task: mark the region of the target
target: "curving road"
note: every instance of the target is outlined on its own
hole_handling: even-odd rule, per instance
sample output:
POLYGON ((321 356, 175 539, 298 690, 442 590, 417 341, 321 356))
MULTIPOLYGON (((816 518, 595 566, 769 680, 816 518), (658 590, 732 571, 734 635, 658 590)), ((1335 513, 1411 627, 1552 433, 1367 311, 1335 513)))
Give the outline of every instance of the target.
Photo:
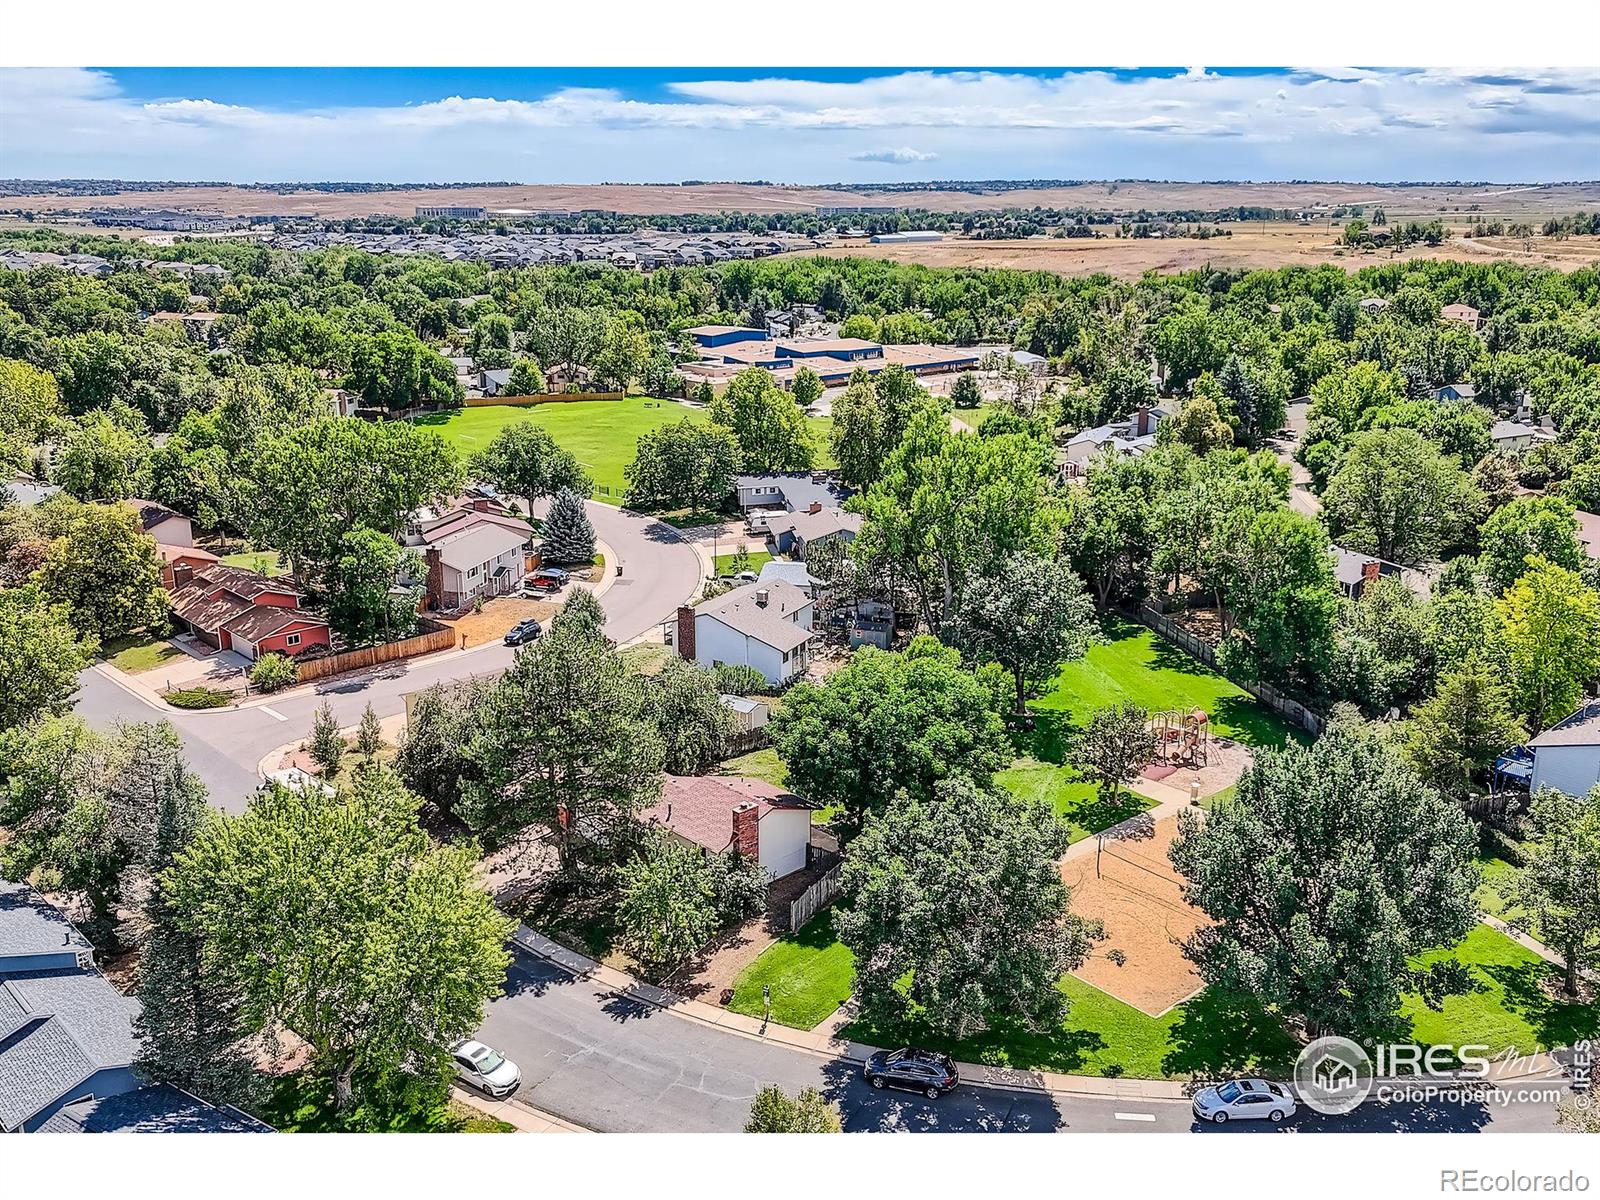
MULTIPOLYGON (((369 702, 381 718, 403 711, 403 696, 437 683, 478 675, 500 673, 510 665, 515 651, 495 642, 466 650, 325 681, 313 690, 272 698, 240 708, 207 712, 185 712, 157 705, 123 686, 111 675, 94 667, 82 673, 76 709, 91 725, 104 728, 119 720, 139 721, 165 718, 176 727, 185 744, 188 761, 208 786, 214 805, 229 811, 239 811, 260 781, 256 771, 259 761, 275 748, 309 732, 315 710, 326 701, 343 727, 355 725, 369 702)), ((590 500, 587 507, 598 538, 612 547, 623 570, 601 598, 609 635, 620 644, 638 637, 661 623, 692 595, 701 580, 701 558, 676 530, 655 520, 590 500)))

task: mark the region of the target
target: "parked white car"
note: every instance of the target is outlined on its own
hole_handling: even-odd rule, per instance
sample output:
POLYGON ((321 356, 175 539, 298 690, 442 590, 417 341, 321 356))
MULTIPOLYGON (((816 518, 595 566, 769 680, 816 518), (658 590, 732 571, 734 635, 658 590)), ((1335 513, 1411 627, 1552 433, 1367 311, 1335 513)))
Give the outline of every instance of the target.
POLYGON ((1295 1099, 1285 1085, 1254 1078, 1232 1080, 1200 1090, 1194 1097, 1193 1112, 1198 1120, 1223 1125, 1230 1120, 1265 1119, 1277 1124, 1296 1112, 1295 1099))
POLYGON ((457 1077, 461 1082, 497 1098, 507 1096, 520 1085, 521 1079, 519 1067, 495 1049, 475 1040, 466 1040, 454 1047, 452 1053, 457 1077))

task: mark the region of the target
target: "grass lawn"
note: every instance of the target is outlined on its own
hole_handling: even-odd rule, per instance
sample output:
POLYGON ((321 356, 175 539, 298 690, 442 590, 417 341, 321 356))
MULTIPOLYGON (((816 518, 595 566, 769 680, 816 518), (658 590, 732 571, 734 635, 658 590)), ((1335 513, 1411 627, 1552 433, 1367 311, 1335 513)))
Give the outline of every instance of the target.
POLYGON ((1519 869, 1506 859, 1493 854, 1480 854, 1477 861, 1483 877, 1475 897, 1480 911, 1508 922, 1513 922, 1524 915, 1523 911, 1511 903, 1507 897, 1507 888, 1519 869))
POLYGON ((1254 746, 1280 746, 1291 734, 1290 727, 1241 688, 1162 639, 1146 627, 1111 616, 1102 623, 1103 641, 1091 647, 1085 657, 1065 664, 1047 693, 1029 702, 1038 724, 1032 738, 1034 758, 1049 762, 1067 762, 1075 733, 1096 709, 1130 700, 1150 711, 1204 709, 1210 716, 1212 733, 1254 746))
POLYGON ((221 556, 220 560, 222 564, 257 571, 270 577, 288 573, 288 566, 277 551, 269 550, 248 550, 221 556))
POLYGON ((1074 842, 1107 828, 1155 806, 1155 801, 1125 788, 1117 805, 1102 804, 1094 783, 1079 779, 1077 769, 1023 758, 1018 760, 1011 768, 996 774, 995 781, 1019 798, 1047 801, 1068 826, 1074 842))
MULTIPOLYGON (((279 1079, 257 1114, 280 1132, 337 1132, 347 1128, 335 1115, 331 1101, 331 1084, 303 1071, 279 1079)), ((375 1128, 361 1127, 362 1132, 514 1133, 516 1127, 450 1097, 437 1109, 402 1112, 392 1115, 387 1124, 375 1128)))
MULTIPOLYGON (((709 420, 707 412, 670 401, 631 396, 619 401, 590 401, 529 406, 482 406, 418 418, 417 424, 433 429, 465 457, 483 449, 500 429, 516 421, 532 420, 544 427, 558 444, 572 452, 596 484, 595 500, 618 505, 626 488, 624 469, 632 460, 640 436, 686 418, 697 421, 709 420)), ((820 449, 826 449, 830 421, 816 418, 808 419, 820 449)))
POLYGON ((183 656, 184 652, 165 639, 146 632, 128 635, 108 641, 102 645, 102 657, 112 665, 127 673, 132 674, 150 670, 171 660, 183 656))
POLYGON ((758 1018, 764 1014, 762 986, 771 987, 773 1021, 795 1028, 811 1029, 828 1017, 850 996, 853 973, 852 953, 836 939, 831 910, 824 910, 798 931, 774 943, 743 970, 735 980, 731 1010, 758 1018))
MULTIPOLYGON (((759 573, 763 565, 772 560, 772 556, 768 551, 747 551, 748 564, 746 569, 759 573)), ((737 557, 737 553, 716 555, 715 560, 715 571, 718 576, 731 573, 735 570, 733 565, 737 557)))
POLYGON ((1600 1004, 1578 1004, 1561 1001, 1552 989, 1560 984, 1562 972, 1502 933, 1480 923, 1455 947, 1428 952, 1413 960, 1416 968, 1453 964, 1465 974, 1448 989, 1452 993, 1429 1002, 1416 993, 1405 997, 1401 1013, 1412 1022, 1414 1040, 1425 1045, 1484 1044, 1496 1052, 1510 1047, 1521 1053, 1570 1045, 1582 1038, 1600 1036, 1600 1004))
POLYGON ((759 779, 781 789, 788 786, 786 766, 775 750, 769 747, 756 750, 726 761, 718 769, 718 774, 733 776, 745 776, 759 779))

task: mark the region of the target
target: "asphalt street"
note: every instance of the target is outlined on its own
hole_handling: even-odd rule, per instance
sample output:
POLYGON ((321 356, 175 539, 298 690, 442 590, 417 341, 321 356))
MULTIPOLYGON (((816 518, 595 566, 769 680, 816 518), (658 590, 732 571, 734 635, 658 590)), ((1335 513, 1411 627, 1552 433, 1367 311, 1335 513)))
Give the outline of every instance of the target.
POLYGON ((1520 1104, 1499 1110, 1479 1103, 1383 1104, 1368 1102, 1346 1117, 1323 1117, 1305 1110, 1281 1126, 1254 1121, 1221 1127, 1197 1125, 1187 1103, 1092 1097, 965 1085, 934 1102, 914 1094, 874 1090, 863 1081, 857 1064, 749 1037, 620 996, 517 949, 504 995, 491 1003, 478 1036, 516 1061, 524 1074, 519 1096, 534 1107, 584 1127, 607 1132, 708 1132, 741 1130, 758 1088, 774 1083, 792 1091, 814 1085, 840 1105, 846 1131, 927 1132, 1196 1132, 1214 1137, 1324 1132, 1392 1132, 1551 1131, 1554 1120, 1548 1104, 1520 1104))
MULTIPOLYGON (((327 701, 342 726, 354 726, 369 702, 381 718, 403 711, 403 696, 440 682, 503 671, 512 661, 514 650, 495 643, 417 662, 393 664, 354 676, 331 679, 314 690, 234 709, 186 712, 155 705, 97 669, 83 672, 75 709, 93 726, 104 728, 119 720, 169 720, 184 740, 188 762, 208 786, 214 805, 229 811, 240 811, 259 782, 257 764, 274 748, 309 733, 315 709, 327 701)), ((598 538, 610 546, 623 570, 601 599, 609 636, 620 643, 636 638, 664 620, 696 590, 702 570, 698 554, 669 525, 593 501, 587 507, 598 538)))

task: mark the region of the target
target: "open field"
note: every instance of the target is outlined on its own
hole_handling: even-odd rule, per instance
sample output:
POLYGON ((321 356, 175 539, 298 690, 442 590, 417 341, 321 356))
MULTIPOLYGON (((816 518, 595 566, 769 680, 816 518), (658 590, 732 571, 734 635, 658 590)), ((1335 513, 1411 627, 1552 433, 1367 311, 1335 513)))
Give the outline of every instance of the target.
POLYGON ((1192 209, 1212 210, 1243 205, 1280 208, 1359 204, 1383 206, 1391 218, 1461 213, 1482 217, 1548 215, 1594 209, 1600 202, 1600 182, 1539 185, 1520 184, 1385 186, 1357 183, 1248 182, 1224 183, 1099 181, 1056 187, 984 192, 949 189, 909 192, 851 192, 801 185, 520 184, 500 187, 402 188, 367 193, 283 192, 225 187, 185 187, 94 196, 21 195, 0 197, 0 208, 73 212, 102 207, 163 207, 221 212, 230 215, 284 215, 344 217, 378 214, 410 216, 418 205, 577 210, 590 209, 641 215, 731 211, 767 213, 810 210, 817 206, 896 205, 943 212, 1058 207, 1113 211, 1192 209))
POLYGON ((1325 226, 1252 222, 1227 226, 1234 231, 1232 237, 1207 239, 1034 238, 1019 240, 982 240, 951 238, 936 243, 874 244, 858 239, 803 253, 828 257, 868 257, 935 267, 1005 268, 1048 271, 1066 275, 1106 274, 1133 280, 1148 271, 1175 273, 1208 266, 1218 269, 1260 269, 1331 262, 1352 271, 1397 260, 1436 259, 1538 263, 1568 270, 1600 261, 1600 238, 1575 237, 1560 241, 1537 237, 1526 252, 1520 239, 1472 239, 1459 236, 1438 247, 1412 246, 1403 251, 1346 249, 1337 245, 1338 232, 1325 226))

